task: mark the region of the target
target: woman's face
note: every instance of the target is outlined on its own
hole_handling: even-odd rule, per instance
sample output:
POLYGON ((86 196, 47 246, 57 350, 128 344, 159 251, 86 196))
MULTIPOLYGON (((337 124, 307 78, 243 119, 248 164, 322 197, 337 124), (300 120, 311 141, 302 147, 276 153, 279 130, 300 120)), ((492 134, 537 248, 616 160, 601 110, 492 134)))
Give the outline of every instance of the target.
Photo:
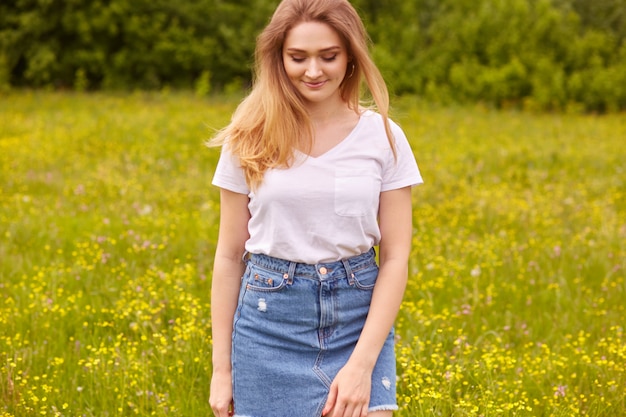
POLYGON ((347 51, 338 33, 329 25, 319 22, 302 22, 293 27, 287 34, 283 49, 283 64, 286 72, 292 84, 309 104, 325 104, 331 102, 328 100, 341 100, 339 88, 346 74, 348 59, 347 51))

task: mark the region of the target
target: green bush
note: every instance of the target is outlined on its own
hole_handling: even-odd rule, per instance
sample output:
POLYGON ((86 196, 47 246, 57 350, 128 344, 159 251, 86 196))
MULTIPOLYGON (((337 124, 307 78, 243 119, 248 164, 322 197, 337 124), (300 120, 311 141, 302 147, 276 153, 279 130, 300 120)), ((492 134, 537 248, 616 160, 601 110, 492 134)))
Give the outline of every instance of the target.
POLYGON ((14 0, 0 5, 0 53, 7 57, 5 67, 11 85, 20 86, 69 88, 77 85, 77 74, 81 74, 81 86, 110 89, 127 89, 132 88, 155 89, 170 85, 176 87, 193 88, 195 81, 206 71, 213 74, 212 81, 219 85, 227 84, 234 78, 248 75, 256 33, 265 22, 277 1, 258 1, 258 7, 251 8, 248 1, 226 2, 215 0, 182 0, 175 2, 164 0, 112 0, 104 1, 78 0, 14 0))
MULTIPOLYGON (((534 109, 557 109, 578 108, 589 111, 626 110, 624 74, 626 65, 626 0, 562 0, 351 0, 365 21, 373 42, 372 53, 394 94, 415 94, 437 101, 481 102, 496 106, 527 106, 534 109)), ((250 71, 256 35, 267 22, 279 0, 180 0, 176 2, 165 0, 11 0, 0 4, 0 89, 15 86, 91 89, 160 89, 168 87, 192 89, 203 95, 209 92, 245 88, 251 81, 250 71)))
POLYGON ((472 102, 478 101, 499 106, 527 106, 533 109, 556 109, 581 108, 590 111, 626 110, 623 69, 626 59, 622 50, 626 42, 626 0, 600 0, 591 7, 590 2, 574 0, 422 0, 374 2, 361 0, 353 2, 362 10, 374 42, 374 56, 396 93, 420 94, 430 100, 472 102))

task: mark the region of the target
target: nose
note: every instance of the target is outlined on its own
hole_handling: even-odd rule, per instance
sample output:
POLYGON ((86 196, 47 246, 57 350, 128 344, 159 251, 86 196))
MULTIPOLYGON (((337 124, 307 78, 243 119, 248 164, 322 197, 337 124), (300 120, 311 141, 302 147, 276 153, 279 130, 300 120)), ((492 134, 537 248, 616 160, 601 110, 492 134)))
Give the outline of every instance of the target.
POLYGON ((309 78, 313 79, 317 78, 322 75, 322 71, 318 61, 315 59, 310 59, 309 64, 306 69, 305 75, 309 78))

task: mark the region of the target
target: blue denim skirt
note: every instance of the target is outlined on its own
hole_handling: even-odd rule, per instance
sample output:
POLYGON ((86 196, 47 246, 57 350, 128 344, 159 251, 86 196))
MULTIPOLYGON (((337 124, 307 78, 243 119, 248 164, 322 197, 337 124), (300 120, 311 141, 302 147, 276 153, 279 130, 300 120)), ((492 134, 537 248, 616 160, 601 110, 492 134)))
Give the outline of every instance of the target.
MULTIPOLYGON (((246 265, 234 320, 232 360, 233 390, 235 417, 320 417, 333 379, 349 358, 359 337, 369 310, 372 293, 378 274, 374 249, 366 253, 340 261, 313 265, 297 263, 264 255, 250 254, 245 257, 246 265)), ((393 329, 386 340, 373 372, 371 393, 369 410, 396 410, 396 368, 393 329)))

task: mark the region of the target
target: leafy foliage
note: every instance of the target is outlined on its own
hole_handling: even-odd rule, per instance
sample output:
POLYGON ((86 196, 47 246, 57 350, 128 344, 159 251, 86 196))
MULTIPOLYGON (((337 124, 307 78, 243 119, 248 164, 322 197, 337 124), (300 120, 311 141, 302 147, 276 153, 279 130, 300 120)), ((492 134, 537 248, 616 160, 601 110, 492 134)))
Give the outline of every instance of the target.
POLYGON ((139 0, 131 2, 124 0, 95 1, 87 0, 19 0, 0 5, 0 58, 0 62, 10 74, 10 84, 18 86, 52 86, 62 88, 76 86, 80 74, 91 88, 120 89, 132 88, 153 89, 170 85, 191 88, 196 80, 206 71, 211 72, 214 83, 221 84, 248 74, 255 36, 274 4, 252 8, 244 1, 194 0, 171 2, 164 0, 139 0))
POLYGON ((626 62, 624 49, 626 44, 626 0, 600 0, 591 7, 589 2, 574 0, 446 0, 439 1, 423 0, 378 2, 377 7, 364 0, 354 2, 363 13, 373 38, 375 56, 395 92, 417 94, 436 101, 480 101, 498 106, 518 105, 533 109, 584 109, 592 111, 612 111, 626 108, 626 62))
MULTIPOLYGON (((616 111, 626 109, 626 0, 509 0, 353 0, 352 2, 364 19, 373 41, 373 53, 395 94, 416 94, 436 101, 479 101, 500 107, 521 106, 532 109, 566 109, 594 111, 616 111)), ((231 90, 250 84, 255 37, 266 23, 279 0, 184 0, 173 2, 162 0, 70 0, 10 0, 0 5, 0 91, 11 86, 21 86, 87 89, 159 89, 169 86, 190 89, 202 84, 205 91, 231 90)))

